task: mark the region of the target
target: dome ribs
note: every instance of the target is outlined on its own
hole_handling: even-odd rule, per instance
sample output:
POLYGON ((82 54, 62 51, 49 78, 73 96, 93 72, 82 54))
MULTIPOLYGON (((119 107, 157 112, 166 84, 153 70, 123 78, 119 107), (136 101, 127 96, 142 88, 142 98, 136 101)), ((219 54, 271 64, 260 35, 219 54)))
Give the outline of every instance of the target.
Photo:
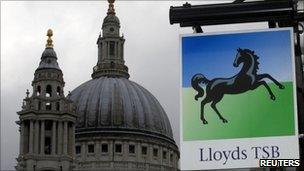
MULTIPOLYGON (((111 106, 110 88, 111 84, 110 81, 112 80, 108 79, 104 79, 102 95, 101 94, 102 100, 102 104, 103 104, 101 109, 100 120, 100 126, 110 126, 111 124, 110 115, 109 110, 111 106)), ((98 78, 101 79, 103 78, 98 78)))
POLYGON ((164 121, 159 110, 160 107, 156 105, 155 101, 154 103, 154 98, 152 94, 145 89, 143 90, 145 90, 147 94, 150 94, 147 97, 149 100, 152 112, 151 111, 153 122, 154 120, 155 131, 161 133, 163 133, 163 121, 164 121))
POLYGON ((96 113, 98 102, 98 95, 100 82, 96 83, 98 84, 91 84, 89 90, 89 96, 87 107, 88 105, 87 114, 87 126, 90 127, 95 127, 95 123, 97 118, 96 117, 96 113))
POLYGON ((137 113, 138 119, 137 117, 138 123, 138 128, 143 129, 145 129, 145 124, 144 107, 138 93, 139 90, 136 84, 135 85, 133 82, 132 87, 134 91, 133 92, 135 96, 134 95, 135 101, 135 105, 137 109, 137 113))
POLYGON ((119 79, 118 81, 120 89, 121 87, 122 99, 122 105, 123 109, 122 114, 124 119, 123 126, 127 128, 128 127, 130 127, 130 124, 127 123, 130 123, 129 117, 131 116, 132 111, 132 107, 129 99, 130 99, 127 87, 125 81, 127 79, 119 79))
MULTIPOLYGON (((164 124, 164 128, 165 128, 164 132, 169 133, 170 136, 173 137, 171 125, 167 115, 164 109, 161 107, 160 110, 161 114, 159 115, 161 115, 164 122, 162 122, 167 124, 164 124)), ((161 106, 158 100, 153 96, 155 103, 156 103, 160 106, 161 106)))
POLYGON ((134 128, 134 127, 133 123, 135 122, 134 119, 133 114, 135 113, 136 109, 135 109, 133 101, 131 95, 132 97, 132 94, 130 88, 129 80, 123 79, 123 81, 122 81, 126 91, 124 91, 126 95, 125 97, 126 97, 124 101, 125 101, 127 105, 126 106, 124 109, 126 110, 125 112, 125 116, 126 116, 125 120, 126 124, 125 122, 127 128, 134 128))
POLYGON ((122 131, 149 132, 152 134, 158 134, 173 139, 172 130, 168 118, 164 110, 158 101, 150 92, 140 85, 125 78, 119 77, 98 77, 100 78, 93 79, 80 86, 73 91, 70 98, 77 104, 77 110, 79 123, 76 130, 83 131, 89 131, 94 130, 98 132, 111 131, 109 130, 122 131))
MULTIPOLYGON (((79 125, 76 126, 78 127, 86 127, 86 121, 87 115, 86 117, 87 110, 88 96, 88 92, 90 89, 86 88, 92 84, 92 81, 88 81, 83 87, 79 97, 80 97, 78 101, 77 112, 79 115, 80 116, 76 119, 79 120, 79 125)), ((77 97, 77 95, 75 92, 74 95, 75 93, 77 97)))
POLYGON ((143 108, 143 112, 144 112, 143 114, 145 122, 144 121, 145 125, 145 129, 149 130, 150 129, 151 129, 155 131, 155 130, 152 125, 154 125, 151 122, 152 120, 149 114, 151 113, 151 105, 150 107, 149 102, 147 98, 146 97, 146 96, 142 87, 137 84, 135 82, 134 85, 135 83, 138 89, 138 93, 140 96, 140 101, 142 102, 143 108))
POLYGON ((138 108, 140 106, 136 106, 138 105, 138 100, 136 92, 135 94, 134 86, 131 84, 129 84, 128 87, 129 88, 130 100, 132 107, 132 115, 130 116, 132 121, 131 126, 133 128, 139 128, 139 121, 138 116, 140 112, 138 108))
POLYGON ((98 127, 99 119, 99 109, 101 105, 100 103, 100 99, 99 95, 101 94, 102 89, 99 87, 102 87, 102 83, 104 82, 101 81, 99 82, 98 83, 98 84, 93 87, 95 88, 91 90, 93 95, 92 96, 91 106, 90 115, 93 116, 89 118, 93 120, 91 120, 89 121, 93 124, 91 125, 90 126, 94 127, 98 127), (93 90, 95 91, 92 91, 93 90))
POLYGON ((85 117, 85 121, 84 119, 85 125, 86 127, 90 127, 91 126, 90 121, 91 119, 89 118, 92 118, 90 114, 90 102, 92 99, 91 97, 90 99, 92 92, 92 86, 94 86, 93 82, 90 82, 89 86, 88 84, 88 88, 86 92, 86 102, 84 113, 85 117))
POLYGON ((96 110, 98 116, 96 127, 100 127, 102 124, 102 109, 105 108, 103 107, 107 105, 104 104, 103 97, 103 92, 106 90, 104 90, 106 86, 104 86, 106 81, 105 80, 103 77, 99 79, 103 80, 101 82, 100 80, 100 85, 99 90, 100 88, 100 93, 98 94, 99 98, 98 96, 99 103, 98 108, 96 110))
POLYGON ((112 109, 111 108, 112 114, 112 121, 114 126, 117 126, 122 125, 124 118, 123 120, 122 112, 123 114, 122 105, 122 100, 120 90, 120 88, 118 88, 116 79, 113 79, 114 84, 114 88, 112 92, 112 109))

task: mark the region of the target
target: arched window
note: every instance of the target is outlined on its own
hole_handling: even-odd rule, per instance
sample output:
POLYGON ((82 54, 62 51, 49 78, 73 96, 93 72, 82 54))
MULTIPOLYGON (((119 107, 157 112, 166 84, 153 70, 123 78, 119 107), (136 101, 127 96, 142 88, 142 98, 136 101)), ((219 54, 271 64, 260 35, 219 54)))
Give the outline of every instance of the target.
POLYGON ((89 144, 88 147, 88 153, 94 153, 94 144, 89 144))
POLYGON ((51 85, 47 85, 46 90, 46 97, 52 97, 52 86, 51 85))
POLYGON ((81 152, 81 145, 80 147, 79 145, 75 147, 76 154, 80 154, 81 152))
POLYGON ((36 94, 38 97, 41 93, 41 87, 42 86, 38 85, 36 91, 37 94, 36 94))
POLYGON ((51 137, 45 137, 45 141, 44 141, 45 143, 44 148, 45 146, 44 152, 46 155, 50 155, 51 153, 51 137))
POLYGON ((108 144, 104 143, 101 145, 101 152, 104 153, 108 153, 108 144))
POLYGON ((116 42, 112 41, 110 43, 109 52, 110 50, 109 54, 110 56, 114 56, 115 47, 115 43, 116 42))
POLYGON ((58 85, 57 90, 57 95, 60 96, 61 94, 61 89, 58 85))
POLYGON ((122 153, 122 144, 115 144, 115 153, 122 153))
POLYGON ((50 131, 52 128, 52 123, 54 123, 50 120, 45 120, 45 130, 46 130, 50 131))
POLYGON ((51 110, 52 109, 51 104, 52 103, 48 102, 46 104, 46 110, 51 110))

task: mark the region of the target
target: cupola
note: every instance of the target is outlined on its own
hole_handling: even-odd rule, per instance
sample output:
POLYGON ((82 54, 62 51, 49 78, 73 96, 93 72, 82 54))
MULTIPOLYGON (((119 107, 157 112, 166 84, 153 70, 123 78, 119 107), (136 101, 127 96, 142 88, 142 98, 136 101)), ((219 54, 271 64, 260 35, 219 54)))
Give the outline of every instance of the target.
POLYGON ((107 14, 107 15, 104 19, 102 26, 102 37, 100 34, 97 40, 98 50, 98 60, 97 64, 93 69, 92 79, 98 78, 102 76, 113 77, 120 77, 129 78, 128 68, 125 64, 124 57, 124 44, 125 40, 123 36, 120 36, 120 23, 118 18, 116 15, 114 7, 114 0, 108 0, 109 4, 109 8, 107 14))

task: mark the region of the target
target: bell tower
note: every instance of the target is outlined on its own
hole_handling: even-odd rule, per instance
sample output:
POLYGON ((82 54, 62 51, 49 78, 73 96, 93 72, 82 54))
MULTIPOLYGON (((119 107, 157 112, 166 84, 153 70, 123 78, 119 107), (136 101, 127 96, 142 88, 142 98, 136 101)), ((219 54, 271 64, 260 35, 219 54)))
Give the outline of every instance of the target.
POLYGON ((27 90, 25 99, 23 100, 22 109, 21 111, 17 112, 19 116, 19 121, 15 122, 20 126, 20 147, 19 155, 17 159, 18 163, 15 169, 19 171, 52 170, 68 171, 72 170, 74 161, 75 125, 76 118, 75 109, 73 103, 64 96, 64 84, 63 75, 57 61, 57 55, 53 48, 53 43, 52 39, 53 33, 50 28, 47 32, 48 37, 46 47, 42 55, 40 63, 34 74, 34 79, 32 82, 32 94, 27 90))
POLYGON ((128 68, 125 64, 124 57, 124 44, 125 40, 123 36, 120 36, 120 22, 115 12, 114 5, 114 0, 108 0, 109 4, 107 15, 104 19, 102 26, 102 37, 100 34, 97 40, 98 50, 98 60, 97 64, 93 69, 92 79, 98 78, 102 76, 111 77, 122 77, 129 78, 128 68))

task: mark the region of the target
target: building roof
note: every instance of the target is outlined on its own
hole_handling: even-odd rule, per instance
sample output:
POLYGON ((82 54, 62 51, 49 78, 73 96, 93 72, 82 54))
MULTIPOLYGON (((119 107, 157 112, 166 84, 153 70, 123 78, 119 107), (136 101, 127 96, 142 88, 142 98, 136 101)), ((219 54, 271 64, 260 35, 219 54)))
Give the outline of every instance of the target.
POLYGON ((78 119, 76 127, 76 130, 92 130, 93 127, 96 130, 108 130, 112 128, 125 129, 136 131, 141 131, 161 134, 172 139, 173 139, 171 126, 168 118, 164 110, 156 98, 146 89, 134 82, 122 77, 110 78, 112 77, 102 77, 90 80, 84 83, 71 92, 69 98, 75 102, 77 107, 76 112, 78 115, 78 119))
POLYGON ((48 37, 46 47, 42 54, 41 59, 41 60, 37 69, 37 70, 44 69, 57 69, 61 71, 61 69, 59 67, 57 60, 57 55, 53 48, 53 41, 52 39, 53 33, 52 29, 48 29, 47 34, 48 37))
POLYGON ((37 70, 42 69, 56 69, 61 70, 59 66, 57 61, 57 57, 56 53, 53 48, 49 47, 45 48, 45 49, 43 53, 42 52, 41 60, 37 69, 37 70))

